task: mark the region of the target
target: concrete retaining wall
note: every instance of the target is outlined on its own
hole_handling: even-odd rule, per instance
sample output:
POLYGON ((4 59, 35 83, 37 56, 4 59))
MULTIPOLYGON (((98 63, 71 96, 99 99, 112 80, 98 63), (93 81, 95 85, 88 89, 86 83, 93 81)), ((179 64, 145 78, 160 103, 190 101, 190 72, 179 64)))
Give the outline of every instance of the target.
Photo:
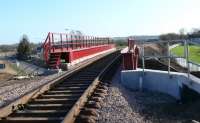
POLYGON ((121 71, 121 83, 126 87, 133 90, 139 90, 141 85, 141 79, 142 81, 142 89, 148 89, 146 90, 156 91, 168 94, 174 97, 179 100, 181 99, 181 94, 182 84, 186 85, 190 88, 200 93, 200 79, 192 75, 191 75, 189 80, 186 73, 171 72, 169 76, 168 71, 150 70, 145 69, 145 74, 143 75, 142 69, 139 69, 135 70, 121 71))

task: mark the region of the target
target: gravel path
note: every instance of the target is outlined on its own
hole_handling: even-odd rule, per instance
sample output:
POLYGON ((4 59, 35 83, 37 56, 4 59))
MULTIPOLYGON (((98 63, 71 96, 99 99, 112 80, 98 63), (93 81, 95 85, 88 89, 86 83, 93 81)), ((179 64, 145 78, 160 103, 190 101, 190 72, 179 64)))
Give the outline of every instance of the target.
POLYGON ((109 86, 108 96, 103 100, 104 104, 103 104, 101 109, 98 110, 99 114, 98 118, 97 123, 159 123, 180 123, 185 122, 192 121, 191 116, 193 117, 193 115, 187 115, 190 117, 185 117, 186 115, 182 112, 184 108, 185 107, 177 103, 175 99, 168 95, 156 92, 152 92, 144 91, 143 92, 137 91, 131 91, 123 87, 120 83, 120 71, 118 71, 114 78, 110 87, 109 86))

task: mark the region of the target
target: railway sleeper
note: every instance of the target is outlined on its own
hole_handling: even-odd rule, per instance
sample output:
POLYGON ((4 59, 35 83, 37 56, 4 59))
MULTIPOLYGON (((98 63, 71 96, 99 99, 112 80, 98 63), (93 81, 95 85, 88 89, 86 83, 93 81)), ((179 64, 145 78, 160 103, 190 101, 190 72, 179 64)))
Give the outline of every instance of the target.
POLYGON ((75 84, 73 85, 78 84, 89 84, 93 81, 91 80, 87 80, 89 81, 83 80, 78 81, 80 80, 70 80, 68 81, 63 81, 56 85, 56 86, 64 84, 75 84))
POLYGON ((83 78, 79 78, 77 77, 71 80, 72 81, 84 82, 87 81, 92 81, 96 78, 94 77, 83 78))
POLYGON ((97 118, 94 116, 82 115, 80 115, 76 118, 75 123, 96 123, 97 118))
POLYGON ((85 78, 91 77, 89 78, 94 77, 98 76, 98 74, 97 74, 81 74, 76 77, 85 78))
POLYGON ((89 86, 79 86, 69 87, 65 87, 61 86, 53 89, 51 90, 74 90, 82 88, 85 89, 89 86))
POLYGON ((99 102, 91 101, 87 102, 87 104, 85 106, 85 107, 90 108, 98 109, 102 107, 101 106, 99 102))
POLYGON ((87 72, 84 73, 77 76, 87 77, 90 76, 96 77, 98 74, 99 73, 95 73, 91 72, 93 73, 87 72))
POLYGON ((21 111, 17 111, 13 114, 12 114, 8 117, 64 117, 66 114, 68 110, 63 110, 65 109, 59 110, 29 110, 28 109, 21 111))
POLYGON ((96 92, 91 95, 93 96, 100 97, 104 99, 107 94, 103 93, 98 93, 96 92))
POLYGON ((67 104, 28 104, 26 107, 26 109, 31 110, 40 110, 38 109, 43 110, 62 110, 63 109, 70 110, 70 109, 73 105, 74 104, 70 104, 66 103, 67 104))
POLYGON ((80 90, 81 89, 77 90, 72 90, 58 91, 49 91, 44 94, 46 94, 50 95, 55 94, 82 94, 85 90, 86 89, 80 90))
POLYGON ((90 84, 92 82, 90 81, 77 81, 79 80, 75 81, 69 80, 71 81, 64 81, 58 84, 58 85, 67 84, 81 84, 79 83, 83 84, 82 83, 86 84, 90 84))
POLYGON ((58 84, 60 85, 58 86, 65 87, 71 87, 84 86, 88 86, 92 83, 88 83, 81 82, 73 84, 67 83, 58 84))
POLYGON ((97 111, 95 110, 97 109, 89 108, 86 107, 80 110, 80 112, 81 116, 82 114, 85 115, 91 115, 97 117, 98 115, 97 111))
POLYGON ((102 89, 98 89, 98 88, 94 91, 97 93, 102 93, 107 95, 107 90, 102 89))
POLYGON ((90 99, 91 101, 100 102, 98 103, 103 104, 103 98, 99 97, 91 97, 90 99))
POLYGON ((104 85, 98 85, 97 89, 98 88, 99 89, 108 90, 108 87, 104 85))
POLYGON ((71 104, 77 101, 78 98, 71 99, 65 98, 61 99, 36 99, 28 103, 31 104, 60 104, 71 103, 71 104))
POLYGON ((65 118, 63 117, 7 117, 6 119, 2 119, 1 122, 2 123, 59 123, 65 118))
POLYGON ((87 70, 83 70, 84 74, 81 75, 98 75, 99 73, 99 71, 89 69, 87 70))
POLYGON ((60 86, 57 88, 55 88, 49 91, 64 91, 68 92, 66 91, 72 92, 72 91, 76 92, 86 90, 89 86, 90 85, 86 86, 70 86, 72 87, 66 86, 60 86))
POLYGON ((73 97, 78 98, 83 94, 55 94, 51 95, 43 94, 45 95, 41 95, 41 96, 37 98, 39 99, 43 99, 56 98, 56 99, 63 98, 69 98, 73 97))

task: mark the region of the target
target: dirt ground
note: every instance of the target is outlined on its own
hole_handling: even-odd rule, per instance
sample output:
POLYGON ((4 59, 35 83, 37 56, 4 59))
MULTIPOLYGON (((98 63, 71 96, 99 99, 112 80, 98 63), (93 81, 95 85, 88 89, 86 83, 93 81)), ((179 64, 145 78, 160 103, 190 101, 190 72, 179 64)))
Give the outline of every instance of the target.
POLYGON ((3 80, 10 78, 12 75, 13 74, 4 73, 0 73, 0 81, 3 80))
POLYGON ((0 69, 0 81, 7 79, 14 75, 16 75, 16 71, 13 69, 12 68, 10 65, 11 64, 6 61, 0 60, 0 64, 5 64, 6 65, 5 69, 0 69))

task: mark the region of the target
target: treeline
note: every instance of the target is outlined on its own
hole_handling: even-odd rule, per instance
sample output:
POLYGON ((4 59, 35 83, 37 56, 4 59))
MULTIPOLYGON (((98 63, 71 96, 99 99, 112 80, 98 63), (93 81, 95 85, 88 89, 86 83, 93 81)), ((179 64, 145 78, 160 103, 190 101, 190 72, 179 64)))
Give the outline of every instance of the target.
POLYGON ((192 29, 194 30, 188 33, 185 33, 185 31, 186 30, 182 29, 179 31, 179 35, 178 33, 169 33, 160 35, 159 38, 161 40, 173 40, 184 39, 199 38, 200 38, 200 29, 192 29))
POLYGON ((0 52, 7 52, 12 51, 16 51, 17 47, 17 44, 12 44, 14 45, 0 45, 0 52))
POLYGON ((19 59, 28 59, 29 56, 33 54, 36 54, 37 53, 37 49, 39 46, 40 48, 42 44, 38 43, 34 43, 30 42, 30 41, 27 35, 24 34, 20 40, 19 43, 15 44, 7 45, 0 45, 0 52, 9 52, 13 51, 17 53, 18 60, 19 59))
POLYGON ((118 39, 120 40, 115 40, 115 43, 117 47, 120 47, 127 46, 127 42, 124 38, 124 40, 122 39, 118 39))

